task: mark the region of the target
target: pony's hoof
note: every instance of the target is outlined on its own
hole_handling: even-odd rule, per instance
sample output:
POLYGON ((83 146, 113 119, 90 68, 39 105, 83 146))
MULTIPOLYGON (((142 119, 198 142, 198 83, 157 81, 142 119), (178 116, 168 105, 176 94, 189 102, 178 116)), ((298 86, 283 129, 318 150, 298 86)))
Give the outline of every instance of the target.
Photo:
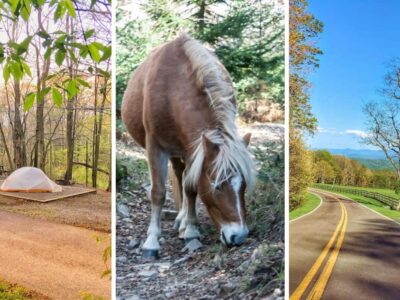
POLYGON ((143 249, 142 252, 142 257, 145 258, 150 258, 159 259, 159 250, 143 249))

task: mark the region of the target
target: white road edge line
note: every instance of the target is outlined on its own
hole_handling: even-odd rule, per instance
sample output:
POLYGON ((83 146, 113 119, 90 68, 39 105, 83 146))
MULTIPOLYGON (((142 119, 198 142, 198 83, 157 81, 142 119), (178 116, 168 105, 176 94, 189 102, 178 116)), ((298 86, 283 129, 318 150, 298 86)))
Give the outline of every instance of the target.
POLYGON ((293 222, 309 215, 316 211, 322 204, 323 203, 323 199, 318 195, 314 193, 310 192, 312 194, 316 196, 320 199, 320 202, 318 206, 311 211, 305 214, 294 219, 289 221, 289 223, 293 222))
POLYGON ((332 194, 342 197, 348 200, 350 200, 369 210, 374 213, 379 215, 384 218, 389 220, 400 226, 400 223, 378 212, 372 209, 367 206, 356 201, 341 194, 339 194, 332 192, 327 192, 324 190, 316 189, 319 191, 321 191, 321 193, 332 194))

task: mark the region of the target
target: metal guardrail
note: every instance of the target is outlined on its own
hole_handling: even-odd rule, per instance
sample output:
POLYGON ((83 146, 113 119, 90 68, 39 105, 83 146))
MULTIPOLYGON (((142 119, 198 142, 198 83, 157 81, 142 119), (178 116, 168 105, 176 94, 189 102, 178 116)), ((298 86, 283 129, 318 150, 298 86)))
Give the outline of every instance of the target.
POLYGON ((340 192, 348 193, 368 197, 379 201, 391 207, 391 209, 398 210, 400 210, 400 199, 398 199, 385 195, 376 192, 366 191, 368 190, 357 189, 345 187, 331 186, 323 184, 314 184, 313 187, 326 190, 340 192))

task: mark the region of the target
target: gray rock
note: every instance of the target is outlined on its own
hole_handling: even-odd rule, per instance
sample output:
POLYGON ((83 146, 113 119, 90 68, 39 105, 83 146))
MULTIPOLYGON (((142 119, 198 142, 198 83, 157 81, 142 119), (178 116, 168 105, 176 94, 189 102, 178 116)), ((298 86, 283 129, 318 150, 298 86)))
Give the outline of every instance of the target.
POLYGON ((219 296, 223 296, 227 295, 232 292, 235 288, 235 284, 231 283, 229 283, 221 285, 219 294, 221 295, 219 296))
POLYGON ((243 272, 247 270, 249 268, 250 264, 250 260, 245 260, 239 267, 239 269, 243 272))
POLYGON ((214 266, 218 269, 221 269, 222 267, 222 259, 220 254, 218 252, 214 257, 213 262, 214 266))
POLYGON ((188 242, 182 250, 181 252, 189 251, 189 253, 191 253, 199 249, 203 246, 201 242, 197 239, 193 239, 189 243, 188 242))
POLYGON ((129 217, 129 211, 127 206, 123 204, 118 204, 117 207, 117 212, 118 212, 120 216, 125 217, 129 217))
POLYGON ((279 296, 283 295, 282 294, 282 290, 279 288, 277 288, 275 289, 273 294, 278 297, 279 296))
POLYGON ((179 264, 188 260, 189 258, 189 256, 185 256, 177 260, 173 263, 174 265, 179 264))
POLYGON ((161 273, 168 271, 170 269, 171 265, 169 262, 165 262, 167 263, 160 263, 157 265, 158 269, 161 273))
POLYGON ((164 237, 161 237, 159 240, 160 245, 166 244, 165 243, 166 241, 164 237))
POLYGON ((138 245, 139 247, 139 242, 137 240, 133 239, 129 242, 128 248, 131 249, 135 249, 138 245))
POLYGON ((123 263, 127 262, 127 257, 123 256, 119 257, 118 256, 117 260, 123 263))
POLYGON ((158 272, 153 270, 143 270, 138 273, 139 276, 144 277, 151 279, 156 279, 158 276, 158 272))
POLYGON ((133 295, 129 296, 126 298, 124 299, 127 300, 140 300, 140 297, 136 295, 133 295))

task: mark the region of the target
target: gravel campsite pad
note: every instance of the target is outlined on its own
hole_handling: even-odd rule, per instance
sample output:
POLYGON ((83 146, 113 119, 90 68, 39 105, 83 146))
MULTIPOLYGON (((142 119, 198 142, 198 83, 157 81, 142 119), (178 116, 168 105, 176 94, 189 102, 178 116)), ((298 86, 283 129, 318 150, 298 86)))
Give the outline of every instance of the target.
MULTIPOLYGON (((283 225, 283 213, 279 218, 276 212, 283 204, 283 192, 276 191, 263 209, 262 215, 264 219, 255 226, 249 225, 251 233, 245 245, 228 249, 224 248, 219 240, 219 235, 207 214, 206 210, 201 201, 197 201, 200 226, 202 237, 200 241, 196 240, 185 246, 185 241, 178 239, 178 233, 172 228, 176 213, 169 186, 162 219, 162 231, 160 257, 157 261, 141 258, 141 247, 145 240, 151 207, 148 197, 149 183, 144 151, 139 147, 124 132, 117 143, 118 161, 117 171, 124 174, 116 174, 119 178, 117 194, 117 278, 117 299, 262 299, 283 299, 284 256, 283 225), (263 234, 256 233, 261 225, 265 229, 263 234)), ((272 154, 283 150, 283 125, 263 125, 241 128, 241 133, 252 132, 252 147, 268 145, 272 154)), ((252 198, 265 197, 266 191, 257 188, 252 198)), ((271 184, 276 187, 276 182, 271 184)))

